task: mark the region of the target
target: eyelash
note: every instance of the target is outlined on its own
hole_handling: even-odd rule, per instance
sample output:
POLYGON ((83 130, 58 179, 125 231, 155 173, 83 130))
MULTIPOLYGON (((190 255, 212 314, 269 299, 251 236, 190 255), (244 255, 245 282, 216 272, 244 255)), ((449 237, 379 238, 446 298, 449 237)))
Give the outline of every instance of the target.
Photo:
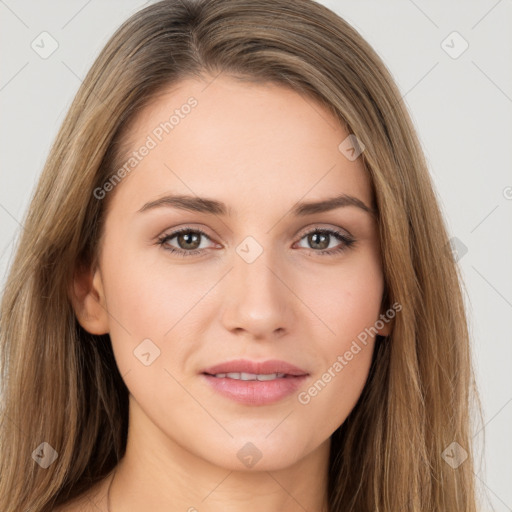
MULTIPOLYGON (((309 235, 316 233, 326 234, 334 237, 344 244, 339 247, 335 248, 320 250, 309 249, 309 251, 322 256, 334 256, 352 247, 355 242, 355 239, 339 231, 331 229, 316 228, 304 234, 300 239, 301 240, 309 235)), ((199 233, 207 238, 211 240, 209 236, 202 230, 198 228, 193 228, 185 227, 168 234, 164 235, 158 238, 158 244, 171 253, 181 257, 190 257, 201 253, 206 249, 197 249, 188 251, 169 246, 165 246, 167 242, 182 233, 199 233)))

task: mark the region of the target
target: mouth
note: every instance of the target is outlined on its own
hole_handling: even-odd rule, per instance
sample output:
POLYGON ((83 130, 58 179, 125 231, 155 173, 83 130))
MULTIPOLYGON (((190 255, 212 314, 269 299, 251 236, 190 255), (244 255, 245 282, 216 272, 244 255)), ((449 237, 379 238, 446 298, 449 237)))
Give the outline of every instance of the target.
POLYGON ((309 375, 305 370, 284 361, 274 360, 259 362, 247 360, 237 360, 224 363, 205 369, 201 373, 211 388, 223 396, 236 402, 248 405, 266 405, 280 401, 294 393, 309 375))
POLYGON ((256 380, 256 377, 274 375, 274 378, 281 378, 287 376, 293 377, 307 375, 308 372, 299 367, 285 361, 279 360, 255 361, 243 359, 229 361, 212 366, 203 370, 202 373, 215 376, 219 375, 223 378, 226 377, 245 380, 256 380))
POLYGON ((231 372, 229 373, 220 373, 212 375, 207 373, 204 375, 209 375, 218 378, 228 378, 237 380, 248 381, 252 381, 256 380, 261 381, 269 381, 274 380, 278 378, 294 377, 283 373, 259 374, 248 373, 244 372, 231 372))

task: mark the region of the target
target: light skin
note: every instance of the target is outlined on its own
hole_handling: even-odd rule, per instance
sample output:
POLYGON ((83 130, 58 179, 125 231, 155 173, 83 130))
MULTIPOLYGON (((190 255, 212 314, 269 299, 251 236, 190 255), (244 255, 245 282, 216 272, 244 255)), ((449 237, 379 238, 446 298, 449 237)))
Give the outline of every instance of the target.
MULTIPOLYGON (((109 333, 118 367, 130 393, 129 433, 126 455, 118 465, 110 493, 111 511, 262 511, 326 511, 326 501, 330 436, 343 422, 357 402, 368 375, 375 338, 368 338, 368 344, 307 404, 300 403, 297 396, 317 382, 364 329, 373 326, 379 318, 384 285, 376 219, 361 207, 350 205, 302 216, 291 213, 297 202, 319 201, 346 194, 371 207, 371 184, 360 157, 351 162, 337 147, 349 135, 325 108, 291 90, 275 84, 253 84, 222 75, 212 82, 188 79, 175 85, 140 113, 129 134, 130 152, 139 149, 158 125, 192 96, 199 102, 111 193, 97 267, 75 277, 73 302, 80 324, 93 334, 109 333), (273 404, 262 405, 240 404, 214 391, 204 380, 200 372, 210 365, 241 358, 262 361, 279 358, 308 371, 309 376, 299 390, 273 404), (146 204, 171 194, 205 197, 224 203, 232 215, 211 214, 162 205, 140 211, 146 204), (191 252, 190 238, 176 236, 159 245, 158 238, 184 227, 205 231, 196 238, 200 253, 182 258, 165 248, 191 252), (161 352, 147 367, 133 353, 148 338, 161 352), (236 455, 251 442, 262 456, 250 469, 236 455), (263 252, 249 264, 237 250, 240 245, 252 251, 259 245, 263 252), (330 233, 322 240, 314 231, 334 230, 356 241, 350 246, 330 233), (241 243, 250 235, 258 245, 245 246, 241 243), (343 251, 330 255, 320 253, 344 247, 343 251)), ((94 510, 107 510, 105 496, 110 476, 101 485, 94 510)), ((388 323, 378 333, 388 335, 388 323)))

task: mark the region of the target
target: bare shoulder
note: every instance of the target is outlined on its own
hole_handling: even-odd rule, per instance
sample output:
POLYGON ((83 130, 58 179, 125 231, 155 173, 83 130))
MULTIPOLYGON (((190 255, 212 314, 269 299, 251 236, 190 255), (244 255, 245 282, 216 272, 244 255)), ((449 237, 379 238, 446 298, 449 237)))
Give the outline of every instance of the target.
POLYGON ((53 512, 107 512, 107 502, 106 497, 109 483, 112 477, 109 475, 87 491, 73 500, 63 504, 53 509, 53 512))

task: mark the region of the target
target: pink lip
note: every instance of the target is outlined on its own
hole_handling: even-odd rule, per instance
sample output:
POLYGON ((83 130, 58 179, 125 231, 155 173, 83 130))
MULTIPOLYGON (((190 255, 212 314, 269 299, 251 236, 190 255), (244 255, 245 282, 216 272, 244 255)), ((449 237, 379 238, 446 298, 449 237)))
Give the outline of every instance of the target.
POLYGON ((203 378, 219 393, 237 402, 252 405, 264 405, 276 402, 295 392, 309 375, 306 371, 284 361, 272 360, 261 362, 246 360, 234 360, 207 368, 202 372, 203 378), (260 381, 256 380, 246 381, 232 379, 228 377, 218 378, 213 375, 221 373, 236 373, 264 374, 279 373, 285 373, 285 377, 279 378, 269 381, 260 381))
POLYGON ((241 359, 225 362, 205 369, 201 372, 212 375, 220 373, 245 372, 246 373, 260 374, 283 373, 293 376, 301 376, 309 374, 305 370, 281 360, 269 360, 261 362, 241 359))

